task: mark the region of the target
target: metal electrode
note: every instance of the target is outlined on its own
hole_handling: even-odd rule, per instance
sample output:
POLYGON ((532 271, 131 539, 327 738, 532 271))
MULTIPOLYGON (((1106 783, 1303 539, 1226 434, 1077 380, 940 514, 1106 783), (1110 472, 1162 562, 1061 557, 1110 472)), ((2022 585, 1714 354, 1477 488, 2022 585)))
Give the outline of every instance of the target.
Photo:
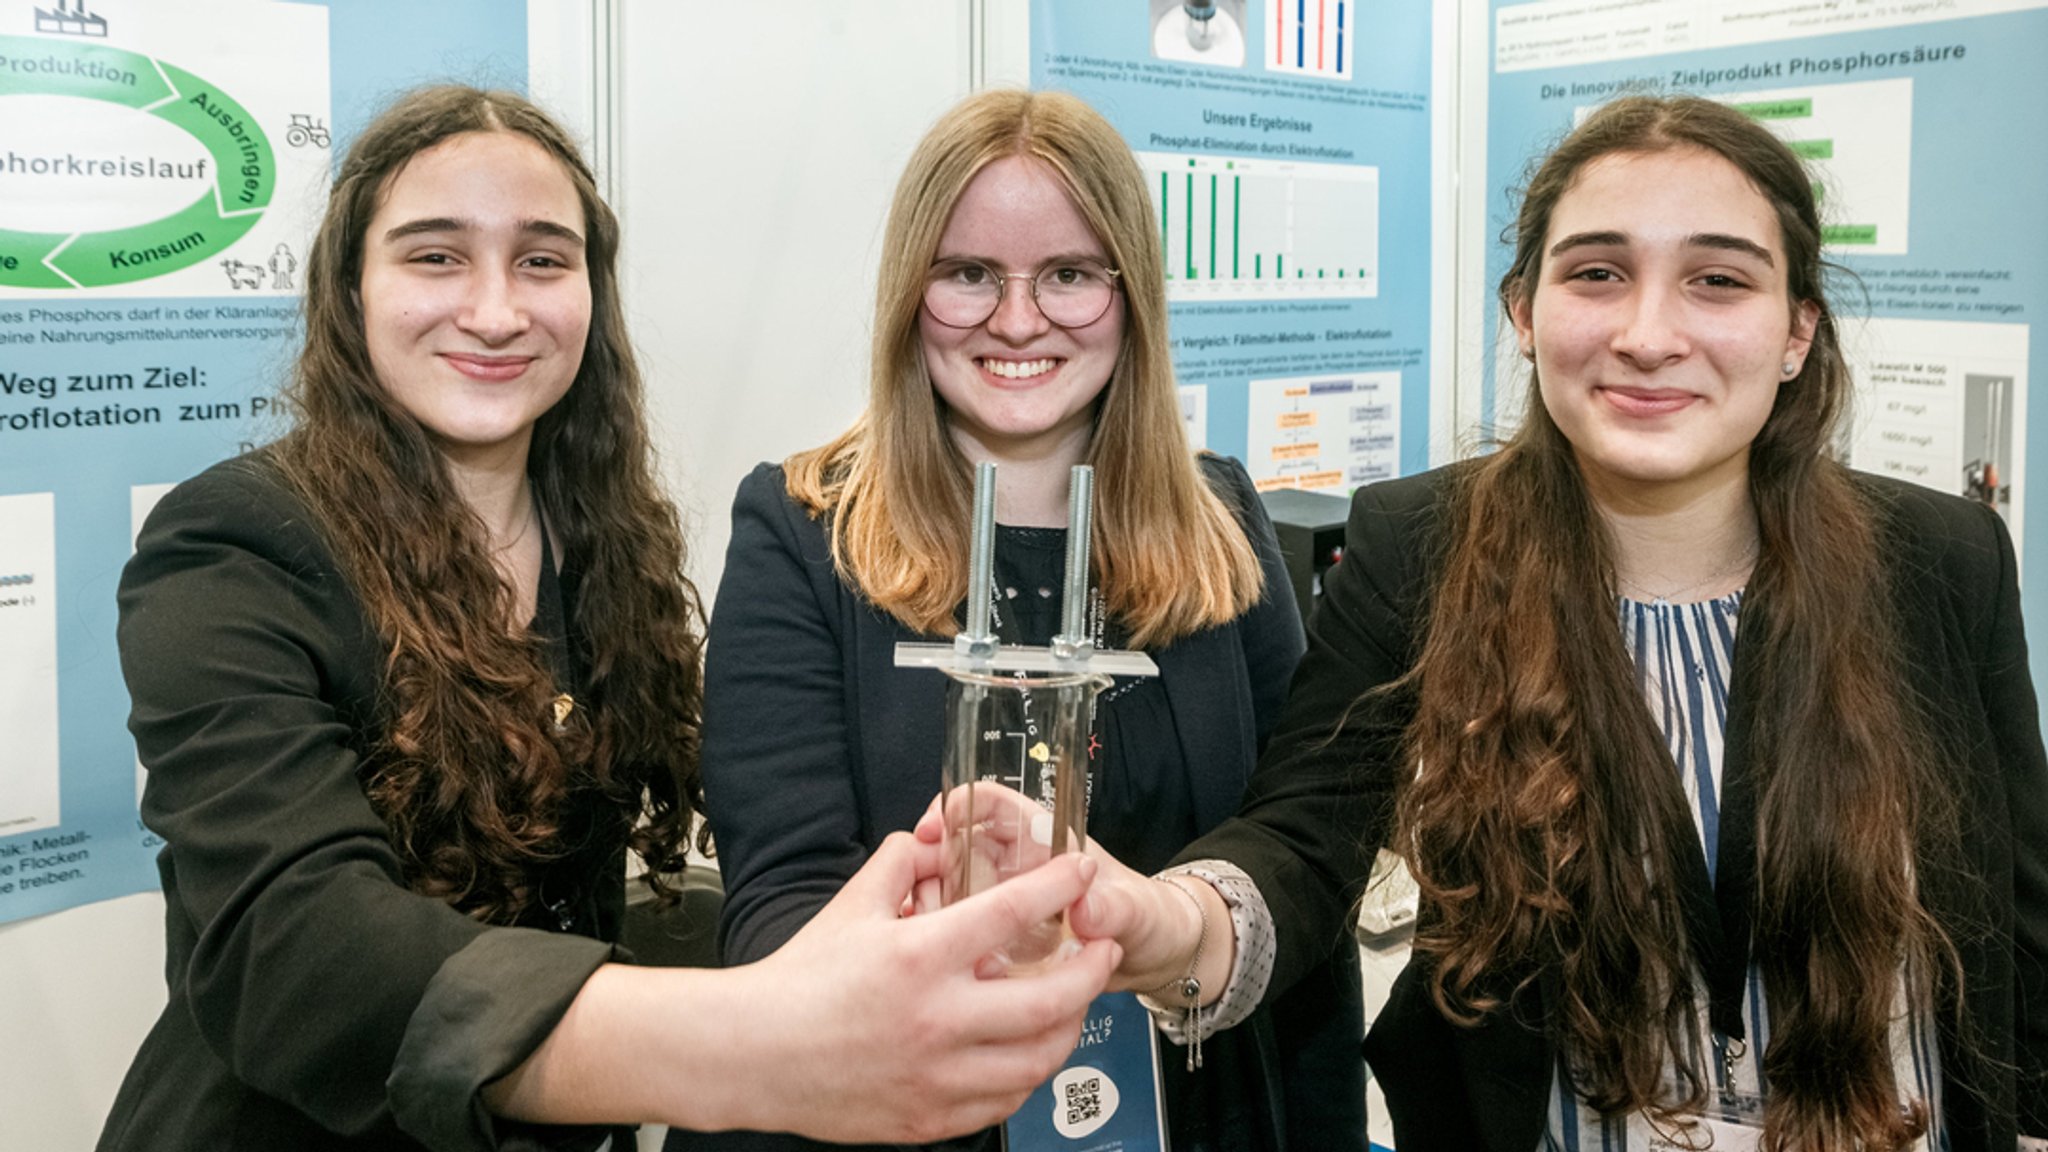
POLYGON ((1096 673, 1112 675, 1158 676, 1157 664, 1144 652, 1096 648, 1089 630, 1092 515, 1092 468, 1077 464, 1070 474, 1068 539, 1060 632, 1048 647, 1001 644, 993 628, 996 467, 984 461, 976 471, 964 629, 949 643, 901 642, 895 648, 895 665, 987 673, 996 668, 1011 674, 1040 673, 1096 673))
POLYGON ((1092 526, 1092 467, 1075 464, 1070 473, 1068 528, 1061 631, 1051 639, 1051 648, 1056 660, 1085 663, 1095 648, 1088 630, 1090 546, 1092 526))
POLYGON ((997 651, 998 642, 991 625, 992 611, 996 489, 996 465, 984 461, 976 467, 965 627, 955 638, 953 648, 958 656, 974 665, 985 666, 997 651))

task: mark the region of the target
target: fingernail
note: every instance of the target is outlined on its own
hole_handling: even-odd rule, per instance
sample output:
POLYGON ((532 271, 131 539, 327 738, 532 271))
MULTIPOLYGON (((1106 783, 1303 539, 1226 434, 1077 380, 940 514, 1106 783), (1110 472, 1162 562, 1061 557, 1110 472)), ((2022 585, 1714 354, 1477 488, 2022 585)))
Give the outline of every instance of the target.
POLYGON ((1084 882, 1092 882, 1098 869, 1097 861, 1091 857, 1082 854, 1079 860, 1080 875, 1084 882))

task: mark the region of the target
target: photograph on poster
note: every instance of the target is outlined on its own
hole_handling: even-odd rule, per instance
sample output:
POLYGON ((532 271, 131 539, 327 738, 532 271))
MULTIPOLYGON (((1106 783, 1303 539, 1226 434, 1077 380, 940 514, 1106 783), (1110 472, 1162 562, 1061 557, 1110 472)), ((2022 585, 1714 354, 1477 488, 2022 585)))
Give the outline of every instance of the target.
POLYGON ((1138 160, 1156 197, 1154 206, 1166 257, 1169 302, 1281 299, 1370 298, 1379 295, 1379 173, 1376 167, 1139 151, 1138 160))
POLYGON ((1199 451, 1208 448, 1208 386, 1204 384, 1183 384, 1177 390, 1184 431, 1191 449, 1199 451))
POLYGON ((2014 474, 2013 415, 2018 399, 2017 381, 2013 376, 1968 373, 1964 378, 1963 446, 1968 461, 1964 469, 1964 495, 2011 519, 2012 478, 2014 474))
POLYGON ((1246 61, 1245 0, 1151 0, 1152 54, 1159 59, 1221 67, 1241 68, 1246 61))
POLYGON ((0 730, 8 733, 5 770, 0 770, 0 837, 52 828, 60 822, 57 654, 57 592, 55 585, 55 498, 49 491, 0 496, 0 730))
POLYGON ((1387 371, 1322 375, 1250 381, 1247 469, 1259 489, 1292 488, 1346 493, 1359 485, 1399 475, 1401 372, 1387 371))
POLYGON ((1357 25, 1353 0, 1269 0, 1271 41, 1265 65, 1269 71, 1333 80, 1351 80, 1356 52, 1352 41, 1357 25))
POLYGON ((1856 467, 1976 499, 2002 514, 2022 557, 2026 460, 2028 325, 1876 317, 1844 328, 1844 346, 1857 382, 1857 415, 1850 446, 1850 462, 1856 467))

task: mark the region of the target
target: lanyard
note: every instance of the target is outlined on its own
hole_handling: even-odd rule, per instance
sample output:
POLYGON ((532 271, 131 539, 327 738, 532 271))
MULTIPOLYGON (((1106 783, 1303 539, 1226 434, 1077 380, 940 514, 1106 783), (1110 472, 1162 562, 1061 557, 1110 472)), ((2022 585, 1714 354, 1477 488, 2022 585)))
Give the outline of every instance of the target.
MULTIPOLYGON (((1726 726, 1715 867, 1710 870, 1701 836, 1689 828, 1676 855, 1678 895, 1690 946, 1709 993, 1709 1020, 1716 1034, 1739 1043, 1747 1037, 1741 1004, 1749 964, 1756 883, 1756 803, 1754 775, 1750 767, 1747 708, 1741 694, 1732 691, 1726 726)), ((1734 680, 1739 680, 1742 663, 1739 646, 1734 680)))

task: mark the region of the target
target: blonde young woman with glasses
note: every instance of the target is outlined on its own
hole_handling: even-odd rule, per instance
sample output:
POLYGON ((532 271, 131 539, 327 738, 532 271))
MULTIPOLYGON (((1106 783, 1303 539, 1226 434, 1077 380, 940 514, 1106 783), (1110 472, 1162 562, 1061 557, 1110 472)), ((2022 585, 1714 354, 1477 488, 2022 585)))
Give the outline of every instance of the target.
MULTIPOLYGON (((742 484, 708 655, 704 779, 729 894, 720 940, 728 964, 767 954, 804 926, 891 831, 911 828, 939 790, 944 677, 892 667, 897 641, 950 637, 962 626, 973 470, 983 460, 998 464, 995 619, 1004 642, 1045 644, 1057 627, 1069 467, 1095 467, 1094 610, 1101 644, 1150 651, 1162 676, 1116 683, 1097 703, 1088 830, 1122 858, 1154 868, 1235 809, 1303 647, 1302 629, 1269 523, 1243 468, 1188 449, 1168 354, 1163 259, 1143 178, 1126 144, 1095 111, 1062 93, 989 92, 962 102, 929 130, 900 182, 883 242, 868 411, 837 440, 756 472, 742 484)), ((1363 1149, 1356 953, 1326 965, 1229 1041, 1208 1045, 1200 1071, 1166 1058, 1166 1098, 1175 1149, 1363 1149)), ((673 1136, 670 1149, 806 1148, 792 1137, 673 1136)), ((956 1146, 994 1147, 990 1133, 956 1146)))

